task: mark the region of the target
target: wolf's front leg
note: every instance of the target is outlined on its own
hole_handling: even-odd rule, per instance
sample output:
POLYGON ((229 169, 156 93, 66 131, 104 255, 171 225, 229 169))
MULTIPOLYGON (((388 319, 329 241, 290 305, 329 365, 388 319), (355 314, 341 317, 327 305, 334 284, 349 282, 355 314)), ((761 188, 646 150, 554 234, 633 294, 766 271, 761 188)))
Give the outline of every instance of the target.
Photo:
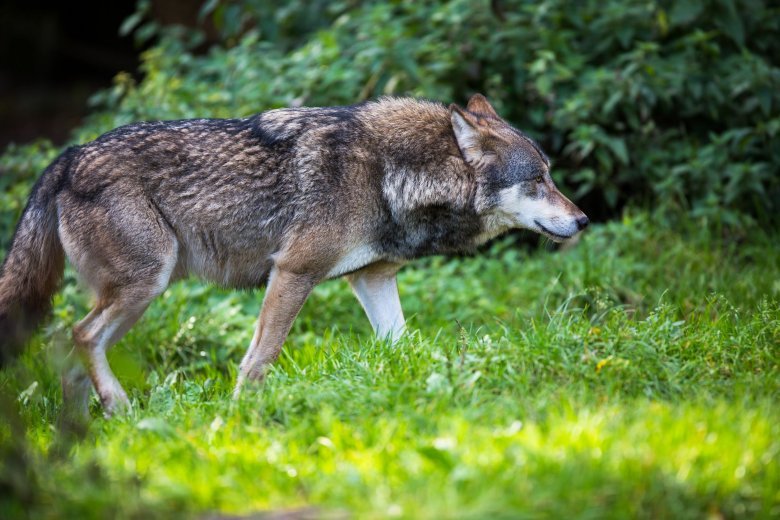
POLYGON ((245 381, 261 381, 269 364, 277 358, 294 320, 317 281, 316 277, 306 274, 297 274, 274 267, 271 272, 264 300, 254 336, 249 348, 241 363, 238 379, 233 396, 237 398, 245 381))
POLYGON ((371 265, 347 276, 348 281, 366 313, 377 336, 381 338, 390 338, 393 343, 397 342, 405 330, 405 322, 399 296, 396 279, 396 274, 401 265, 395 263, 384 262, 371 265))

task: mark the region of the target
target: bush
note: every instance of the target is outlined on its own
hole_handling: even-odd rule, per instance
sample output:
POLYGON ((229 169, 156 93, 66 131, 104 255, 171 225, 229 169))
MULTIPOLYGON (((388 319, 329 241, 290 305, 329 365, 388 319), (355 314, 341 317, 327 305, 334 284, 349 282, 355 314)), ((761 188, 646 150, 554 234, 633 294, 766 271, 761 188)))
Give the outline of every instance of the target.
POLYGON ((511 122, 538 138, 555 161, 555 175, 593 217, 613 217, 626 204, 657 207, 671 215, 681 212, 733 228, 774 221, 780 207, 780 149, 776 140, 780 125, 780 9, 754 0, 694 0, 685 2, 548 0, 540 3, 515 0, 426 2, 289 2, 282 8, 267 0, 207 1, 201 12, 215 26, 220 37, 206 49, 204 31, 160 26, 144 17, 149 3, 144 0, 122 29, 156 41, 143 55, 143 79, 137 82, 127 73, 118 74, 113 88, 94 96, 95 114, 74 136, 78 142, 132 120, 196 117, 238 117, 280 106, 348 104, 386 94, 419 96, 463 103, 472 92, 484 92, 511 122))

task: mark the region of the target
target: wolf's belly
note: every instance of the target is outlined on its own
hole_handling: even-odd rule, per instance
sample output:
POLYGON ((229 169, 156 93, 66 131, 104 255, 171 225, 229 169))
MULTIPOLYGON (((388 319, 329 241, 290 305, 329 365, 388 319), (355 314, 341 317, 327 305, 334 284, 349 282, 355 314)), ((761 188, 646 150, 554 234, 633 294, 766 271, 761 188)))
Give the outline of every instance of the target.
POLYGON ((265 284, 273 264, 271 256, 275 249, 275 245, 260 237, 254 240, 241 242, 231 241, 229 237, 202 232, 186 237, 181 245, 177 272, 182 278, 191 275, 224 287, 241 289, 259 287, 265 284))

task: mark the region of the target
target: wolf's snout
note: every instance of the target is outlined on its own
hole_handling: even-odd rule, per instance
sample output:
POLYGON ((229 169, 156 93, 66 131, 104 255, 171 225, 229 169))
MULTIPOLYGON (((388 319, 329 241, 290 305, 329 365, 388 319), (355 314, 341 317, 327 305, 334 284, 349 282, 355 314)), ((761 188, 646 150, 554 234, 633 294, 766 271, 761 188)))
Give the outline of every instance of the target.
POLYGON ((587 216, 583 214, 581 217, 577 218, 576 223, 578 230, 582 230, 586 228, 589 224, 589 220, 587 216))

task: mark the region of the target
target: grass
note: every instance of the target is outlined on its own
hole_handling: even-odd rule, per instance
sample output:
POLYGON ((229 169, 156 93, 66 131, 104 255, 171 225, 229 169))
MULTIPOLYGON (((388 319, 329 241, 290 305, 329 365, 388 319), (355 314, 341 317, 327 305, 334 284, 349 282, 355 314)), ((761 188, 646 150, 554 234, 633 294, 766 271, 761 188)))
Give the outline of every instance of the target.
POLYGON ((780 269, 775 236, 756 235, 742 241, 714 239, 712 233, 687 224, 672 232, 641 214, 592 229, 571 251, 525 251, 504 239, 476 258, 423 260, 402 271, 399 285, 411 332, 396 348, 371 338, 369 324, 343 281, 328 282, 317 288, 295 324, 281 357, 264 386, 234 402, 229 398, 238 362, 251 337, 262 294, 229 292, 189 282, 172 286, 111 354, 112 364, 133 398, 135 409, 127 416, 105 421, 96 407, 84 436, 70 443, 57 427, 60 402, 56 361, 67 348, 67 330, 89 307, 70 274, 56 302, 55 317, 17 366, 0 374, 4 420, 0 425, 0 517, 168 517, 304 509, 316 517, 513 518, 537 517, 620 518, 780 517, 780 269))

